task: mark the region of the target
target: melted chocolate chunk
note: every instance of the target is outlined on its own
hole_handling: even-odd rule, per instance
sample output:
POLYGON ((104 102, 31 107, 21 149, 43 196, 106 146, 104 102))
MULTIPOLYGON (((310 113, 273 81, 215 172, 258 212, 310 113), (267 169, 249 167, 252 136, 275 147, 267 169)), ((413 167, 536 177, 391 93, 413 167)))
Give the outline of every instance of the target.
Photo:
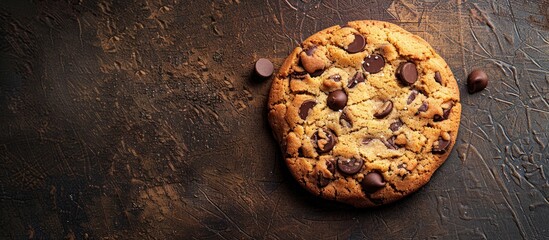
POLYGON ((376 172, 371 172, 367 174, 366 174, 363 179, 361 183, 362 186, 364 191, 368 193, 372 193, 377 191, 384 187, 386 183, 385 182, 382 175, 380 173, 376 172))
POLYGON ((451 141, 442 139, 442 137, 438 137, 440 138, 435 143, 433 146, 432 151, 434 154, 442 154, 446 153, 447 150, 450 145, 450 142, 451 141))
POLYGON ((390 149, 394 150, 398 149, 398 147, 395 143, 394 141, 396 138, 396 136, 393 136, 389 138, 384 141, 383 142, 388 149, 390 149))
POLYGON ((340 124, 343 126, 350 128, 352 127, 352 121, 349 117, 346 112, 348 112, 344 109, 342 112, 342 113, 340 117, 340 124))
POLYGON ((317 77, 321 75, 322 75, 322 74, 325 70, 323 69, 319 69, 321 70, 317 70, 309 75, 312 77, 317 77))
POLYGON ((391 123, 389 129, 394 132, 395 131, 399 130, 403 125, 403 123, 400 119, 395 122, 391 123))
POLYGON ((438 72, 435 72, 434 78, 436 82, 442 85, 442 78, 440 72, 436 71, 438 72))
POLYGON ((410 93, 410 95, 407 100, 407 104, 409 104, 413 102, 418 94, 418 91, 416 90, 412 90, 410 93))
POLYGON ((425 100, 419 108, 418 109, 418 113, 417 111, 416 115, 420 113, 421 112, 426 112, 428 108, 428 102, 425 102, 425 100))
POLYGON ((354 37, 354 39, 352 43, 350 43, 346 49, 346 51, 352 54, 353 53, 357 53, 363 51, 366 44, 366 40, 362 35, 355 33, 353 33, 354 37))
POLYGON ((363 137, 362 144, 366 145, 370 143, 370 142, 374 140, 374 138, 370 137, 365 137, 364 139, 363 137))
POLYGON ((312 100, 305 100, 301 105, 299 109, 299 115, 301 119, 305 120, 309 114, 309 111, 317 104, 316 101, 312 100))
POLYGON ((292 72, 290 75, 291 78, 296 79, 305 79, 308 73, 304 71, 302 72, 292 72))
POLYGON ((318 171, 318 186, 322 188, 323 187, 327 186, 332 180, 335 173, 335 160, 331 159, 326 162, 326 166, 327 170, 331 173, 331 176, 327 177, 322 174, 322 171, 318 171))
POLYGON ((358 83, 365 82, 365 78, 363 73, 359 72, 356 72, 352 79, 349 82, 347 86, 349 88, 354 88, 358 83))
POLYGON ((363 67, 365 71, 371 73, 369 74, 374 74, 379 72, 383 69, 385 65, 385 61, 382 55, 375 54, 367 56, 364 60, 363 67))
POLYGON ((338 157, 337 162, 338 169, 343 173, 349 175, 353 175, 359 172, 361 169, 364 163, 363 159, 351 158, 349 159, 341 157, 338 157))
POLYGON ((336 171, 335 164, 335 160, 331 159, 332 160, 328 160, 326 163, 327 170, 331 172, 333 176, 335 173, 335 169, 336 171))
POLYGON ((436 122, 442 121, 448 119, 450 113, 453 107, 453 103, 451 102, 448 103, 449 107, 445 108, 443 106, 443 114, 442 116, 438 115, 438 114, 434 116, 433 120, 436 122))
POLYGON ((402 62, 397 69, 396 74, 397 79, 399 79, 401 83, 405 85, 405 86, 409 86, 413 84, 417 81, 418 76, 418 72, 415 64, 411 62, 402 62))
POLYGON ((337 138, 334 133, 333 134, 331 130, 326 129, 322 129, 314 133, 312 137, 313 143, 316 147, 317 151, 320 153, 326 153, 332 150, 335 145, 337 141, 337 138))
POLYGON ((390 114, 393 108, 393 104, 391 100, 387 100, 389 101, 384 102, 384 104, 378 109, 374 115, 375 118, 381 119, 385 117, 390 114))

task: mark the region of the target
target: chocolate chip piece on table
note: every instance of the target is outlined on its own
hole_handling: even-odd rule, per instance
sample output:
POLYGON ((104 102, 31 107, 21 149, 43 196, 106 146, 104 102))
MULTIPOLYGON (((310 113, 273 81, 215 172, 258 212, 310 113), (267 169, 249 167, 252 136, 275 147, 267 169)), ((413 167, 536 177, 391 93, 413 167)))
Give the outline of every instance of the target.
POLYGON ((255 62, 254 71, 257 76, 264 78, 270 77, 273 74, 274 68, 273 64, 268 59, 264 58, 261 58, 255 62))
POLYGON ((305 100, 301 105, 299 109, 299 115, 301 119, 305 120, 309 114, 309 111, 317 104, 316 101, 312 100, 305 100))
POLYGON ((362 186, 364 191, 368 193, 372 193, 377 191, 385 186, 385 182, 382 175, 380 173, 376 172, 371 172, 367 174, 366 174, 363 179, 361 183, 362 186))
POLYGON ((361 82, 365 82, 364 74, 360 72, 356 72, 352 79, 349 82, 347 86, 349 88, 354 88, 357 84, 361 82))
POLYGON ((399 130, 402 127, 403 123, 400 119, 395 122, 391 123, 389 129, 394 132, 395 131, 399 130))
POLYGON ((326 153, 332 150, 335 145, 337 141, 337 138, 334 133, 331 132, 331 130, 325 129, 319 129, 318 131, 314 133, 312 137, 313 143, 316 147, 317 151, 320 153, 326 153))
POLYGON ((385 61, 382 55, 374 54, 366 57, 362 65, 365 71, 371 73, 369 74, 374 74, 379 72, 383 69, 385 65, 385 61))
POLYGON ((381 119, 385 117, 390 114, 393 108, 393 104, 391 100, 387 100, 389 101, 384 102, 382 106, 374 113, 374 117, 381 119))
POLYGON ((488 82, 488 78, 487 74, 483 71, 479 69, 477 69, 473 71, 468 75, 467 84, 467 89, 470 94, 478 92, 482 90, 487 86, 488 82))
POLYGON ((363 51, 366 44, 366 40, 365 39, 362 35, 355 33, 354 34, 354 38, 353 42, 348 45, 346 49, 347 52, 351 53, 355 53, 363 51))
POLYGON ((364 163, 363 159, 351 158, 349 159, 341 157, 338 157, 337 162, 338 169, 343 173, 348 175, 352 175, 358 173, 361 169, 364 163))
POLYGON ((342 109, 346 106, 348 98, 346 93, 342 90, 337 90, 330 93, 329 94, 327 100, 327 104, 329 108, 335 111, 341 110, 342 109))
POLYGON ((439 138, 433 145, 432 152, 435 154, 442 154, 446 153, 447 150, 450 145, 450 141, 449 140, 445 140, 441 137, 439 137, 439 138))
POLYGON ((417 81, 418 76, 418 72, 415 64, 411 62, 402 62, 397 69, 396 74, 396 76, 401 83, 407 86, 409 86, 413 84, 417 81))

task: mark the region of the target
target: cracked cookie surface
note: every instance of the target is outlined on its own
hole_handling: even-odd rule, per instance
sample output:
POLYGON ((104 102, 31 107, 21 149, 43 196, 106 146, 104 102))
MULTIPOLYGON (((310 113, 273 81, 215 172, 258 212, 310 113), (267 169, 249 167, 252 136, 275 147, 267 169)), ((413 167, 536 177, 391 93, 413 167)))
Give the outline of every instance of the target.
POLYGON ((391 23, 367 20, 350 22, 344 26, 334 26, 314 34, 297 47, 284 62, 272 83, 269 99, 269 119, 275 138, 279 142, 289 170, 301 185, 313 194, 359 207, 370 207, 390 203, 414 192, 427 183, 436 169, 446 160, 455 142, 458 132, 461 110, 457 83, 447 64, 426 41, 391 23))

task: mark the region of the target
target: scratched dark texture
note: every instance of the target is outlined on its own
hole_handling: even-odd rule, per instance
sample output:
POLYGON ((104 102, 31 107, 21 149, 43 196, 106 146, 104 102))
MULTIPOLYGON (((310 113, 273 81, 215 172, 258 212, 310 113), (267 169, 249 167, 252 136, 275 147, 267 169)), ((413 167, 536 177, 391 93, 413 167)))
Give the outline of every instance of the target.
POLYGON ((335 238, 350 239, 549 239, 549 182, 549 1, 503 0, 468 1, 402 0, 389 1, 249 0, 188 1, 180 0, 60 0, 56 1, 4 0, 0 3, 0 239, 234 239, 331 239, 335 238), (294 181, 283 164, 266 120, 266 104, 270 81, 260 82, 250 77, 252 63, 259 57, 269 57, 277 67, 297 44, 312 33, 330 26, 358 19, 377 19, 395 23, 425 38, 448 62, 459 82, 463 107, 460 135, 450 157, 423 189, 400 202, 377 209, 358 210, 311 196, 294 181), (470 96, 465 90, 465 75, 475 67, 485 68, 491 79, 488 89, 470 96))

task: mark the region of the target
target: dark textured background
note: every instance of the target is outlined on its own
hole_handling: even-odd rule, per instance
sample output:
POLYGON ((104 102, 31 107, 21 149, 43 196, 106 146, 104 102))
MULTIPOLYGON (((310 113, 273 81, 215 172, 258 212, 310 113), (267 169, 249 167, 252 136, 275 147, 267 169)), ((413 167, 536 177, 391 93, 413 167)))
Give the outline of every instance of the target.
POLYGON ((379 238, 450 239, 549 239, 549 192, 549 1, 503 0, 468 1, 402 0, 387 1, 253 0, 194 1, 176 0, 60 0, 56 1, 2 0, 0 4, 0 239, 181 239, 204 238, 217 239, 248 238, 287 239, 379 238), (377 209, 361 210, 312 197, 294 181, 283 164, 267 123, 266 104, 270 81, 258 82, 250 78, 251 65, 260 57, 270 58, 277 68, 296 45, 312 33, 335 24, 358 19, 375 19, 393 22, 426 39, 448 62, 460 84, 463 109, 460 134, 450 157, 423 189, 398 203, 377 209), (470 96, 465 90, 465 75, 476 67, 483 67, 491 78, 488 89, 470 96))

